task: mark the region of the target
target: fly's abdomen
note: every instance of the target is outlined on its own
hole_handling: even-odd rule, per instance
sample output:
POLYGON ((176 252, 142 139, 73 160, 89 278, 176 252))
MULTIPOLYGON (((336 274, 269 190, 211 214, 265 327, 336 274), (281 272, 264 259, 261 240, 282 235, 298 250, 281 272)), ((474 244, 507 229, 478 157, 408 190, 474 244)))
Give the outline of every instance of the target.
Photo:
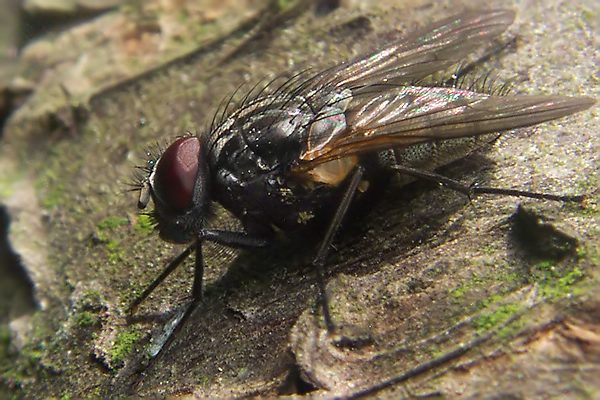
MULTIPOLYGON (((432 171, 438 168, 463 158, 490 143, 497 138, 500 134, 494 133, 475 137, 469 137, 457 139, 427 142, 407 147, 391 149, 379 152, 378 157, 381 166, 385 168, 390 168, 396 166, 401 166, 428 171, 432 171)), ((412 178, 406 177, 408 181, 412 181, 412 178)), ((399 179, 403 179, 402 175, 399 179)))

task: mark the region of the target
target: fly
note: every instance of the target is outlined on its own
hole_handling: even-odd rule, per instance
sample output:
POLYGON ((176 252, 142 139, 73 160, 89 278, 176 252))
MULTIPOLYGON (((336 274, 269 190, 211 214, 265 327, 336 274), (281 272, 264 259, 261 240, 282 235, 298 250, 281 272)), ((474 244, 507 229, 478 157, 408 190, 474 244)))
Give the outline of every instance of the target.
POLYGON ((330 333, 336 328, 329 314, 322 272, 333 240, 348 209, 373 189, 385 185, 395 173, 436 181, 467 194, 502 194, 564 201, 581 200, 581 196, 567 196, 475 186, 470 187, 432 172, 434 168, 460 158, 497 137, 498 132, 533 125, 579 112, 595 104, 592 98, 556 96, 516 96, 492 90, 477 91, 454 85, 429 86, 417 83, 430 76, 458 64, 470 53, 485 46, 504 32, 513 23, 514 11, 491 10, 465 13, 433 24, 383 48, 315 74, 301 72, 277 87, 272 83, 261 89, 251 90, 234 109, 216 114, 208 132, 199 136, 190 135, 178 138, 146 166, 138 187, 140 191, 139 208, 145 209, 151 198, 154 204, 153 216, 162 240, 188 245, 130 306, 130 313, 191 253, 195 252, 195 270, 191 300, 166 332, 167 342, 189 316, 201 298, 204 263, 203 244, 208 241, 235 248, 258 248, 272 243, 279 232, 298 234, 315 227, 321 228, 321 239, 312 263, 316 269, 324 320, 330 333), (219 203, 240 220, 243 229, 238 231, 206 228, 213 203, 219 203))

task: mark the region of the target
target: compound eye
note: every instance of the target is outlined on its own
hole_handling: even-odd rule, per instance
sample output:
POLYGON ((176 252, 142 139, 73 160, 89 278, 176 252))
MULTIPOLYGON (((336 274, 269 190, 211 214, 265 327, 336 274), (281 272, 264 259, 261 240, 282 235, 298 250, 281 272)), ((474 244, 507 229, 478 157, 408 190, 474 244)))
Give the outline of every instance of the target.
POLYGON ((170 208, 175 211, 184 211, 190 208, 192 205, 194 190, 199 168, 200 144, 198 137, 189 136, 178 139, 169 146, 161 156, 155 169, 152 185, 153 190, 159 200, 170 208))

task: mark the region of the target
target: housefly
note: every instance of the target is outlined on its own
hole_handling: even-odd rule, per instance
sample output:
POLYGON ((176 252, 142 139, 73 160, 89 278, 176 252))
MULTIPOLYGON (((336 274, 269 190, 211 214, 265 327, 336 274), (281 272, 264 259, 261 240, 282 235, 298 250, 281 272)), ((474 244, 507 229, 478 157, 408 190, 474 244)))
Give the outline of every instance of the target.
MULTIPOLYGON (((278 85, 272 83, 261 89, 253 89, 229 111, 227 106, 214 118, 209 130, 198 136, 190 135, 177 138, 158 156, 148 161, 138 186, 140 191, 139 208, 144 209, 152 198, 154 205, 153 216, 162 240, 189 245, 131 305, 130 313, 191 253, 195 252, 195 271, 191 301, 173 325, 181 326, 201 298, 204 262, 202 245, 208 241, 235 248, 263 247, 272 242, 279 233, 297 234, 319 226, 321 238, 313 263, 316 268, 324 319, 329 331, 335 329, 327 308, 322 272, 331 243, 349 207, 397 173, 433 180, 468 194, 491 193, 567 201, 579 198, 514 190, 464 185, 431 172, 437 167, 459 158, 497 137, 498 132, 533 125, 565 116, 586 109, 595 102, 591 98, 556 96, 514 96, 491 88, 479 90, 463 87, 454 79, 438 85, 419 83, 433 74, 448 70, 501 35, 513 21, 514 13, 505 9, 464 13, 438 22, 373 52, 317 73, 303 71, 278 85), (214 203, 219 203, 241 221, 241 231, 207 228, 214 203)), ((174 327, 165 334, 172 337, 174 327)))

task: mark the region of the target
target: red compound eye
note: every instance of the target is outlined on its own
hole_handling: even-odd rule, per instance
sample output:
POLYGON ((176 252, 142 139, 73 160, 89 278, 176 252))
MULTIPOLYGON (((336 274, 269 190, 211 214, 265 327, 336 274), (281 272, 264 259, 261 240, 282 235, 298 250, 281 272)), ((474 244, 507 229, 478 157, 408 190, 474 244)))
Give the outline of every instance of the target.
POLYGON ((198 172, 200 145, 198 138, 191 136, 178 139, 169 146, 160 158, 156 167, 153 188, 159 199, 169 207, 176 211, 183 211, 191 207, 193 198, 194 189, 198 172))

